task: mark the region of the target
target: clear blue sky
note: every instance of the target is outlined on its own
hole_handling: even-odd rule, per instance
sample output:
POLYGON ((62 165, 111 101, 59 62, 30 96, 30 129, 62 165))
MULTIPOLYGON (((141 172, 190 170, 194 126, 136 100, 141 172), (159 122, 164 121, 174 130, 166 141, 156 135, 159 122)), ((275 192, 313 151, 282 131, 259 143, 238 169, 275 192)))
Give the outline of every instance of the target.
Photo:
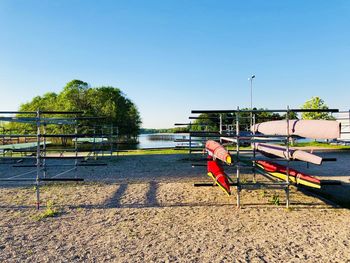
POLYGON ((350 87, 349 83, 350 57, 350 1, 293 0, 287 1, 180 0, 138 1, 98 1, 74 0, 60 1, 0 0, 0 83, 1 99, 0 110, 16 110, 21 103, 28 101, 33 97, 50 91, 59 92, 66 83, 73 79, 80 79, 94 86, 109 85, 118 87, 137 105, 142 117, 144 127, 173 127, 173 123, 186 121, 192 109, 227 109, 250 106, 249 75, 255 74, 253 98, 253 106, 271 108, 298 107, 313 96, 320 96, 331 108, 350 109, 350 87))

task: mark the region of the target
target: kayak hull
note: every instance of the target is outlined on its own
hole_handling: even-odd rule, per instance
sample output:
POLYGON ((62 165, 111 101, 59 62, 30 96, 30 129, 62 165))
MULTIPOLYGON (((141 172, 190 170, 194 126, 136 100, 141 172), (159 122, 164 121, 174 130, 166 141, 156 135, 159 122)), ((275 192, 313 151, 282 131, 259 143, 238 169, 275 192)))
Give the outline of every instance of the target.
MULTIPOLYGON (((289 135, 294 135, 307 138, 316 139, 335 139, 340 137, 341 125, 339 122, 332 120, 289 120, 289 135)), ((279 120, 275 121, 271 121, 259 123, 252 126, 251 129, 252 132, 257 132, 262 133, 266 135, 274 135, 287 136, 287 124, 288 124, 286 120, 279 120)))
MULTIPOLYGON (((321 189, 321 184, 320 180, 314 177, 300 172, 291 168, 289 168, 289 178, 290 182, 297 184, 304 185, 309 187, 321 189)), ((276 163, 264 161, 256 161, 256 165, 263 170, 274 177, 284 180, 288 179, 287 178, 287 167, 276 163)))
POLYGON ((206 146, 205 146, 208 153, 213 159, 218 159, 228 164, 230 164, 232 163, 232 159, 230 154, 229 153, 221 144, 217 142, 212 140, 208 140, 206 143, 206 146))
POLYGON ((290 159, 299 160, 319 165, 322 163, 322 158, 314 154, 309 153, 301 150, 294 149, 290 147, 288 152, 285 146, 281 146, 272 144, 262 143, 256 143, 252 145, 257 150, 268 157, 277 156, 275 157, 280 157, 286 159, 290 159))
POLYGON ((211 159, 207 161, 207 175, 213 179, 215 183, 219 186, 221 190, 225 192, 228 196, 231 195, 230 187, 230 183, 229 182, 228 177, 225 173, 223 169, 218 163, 217 161, 211 159))

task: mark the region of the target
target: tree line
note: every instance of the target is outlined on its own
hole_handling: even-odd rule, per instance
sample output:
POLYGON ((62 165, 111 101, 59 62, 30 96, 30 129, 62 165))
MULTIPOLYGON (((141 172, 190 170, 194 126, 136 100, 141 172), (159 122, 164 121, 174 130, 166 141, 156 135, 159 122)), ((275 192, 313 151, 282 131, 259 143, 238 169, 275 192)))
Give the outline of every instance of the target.
MULTIPOLYGON (((119 135, 129 138, 135 138, 139 134, 141 123, 141 119, 140 114, 135 104, 119 89, 111 86, 91 87, 86 82, 79 80, 72 80, 66 84, 62 91, 58 93, 50 92, 43 95, 34 97, 31 101, 20 105, 19 111, 49 111, 84 111, 83 116, 98 116, 102 119, 91 119, 83 120, 82 124, 86 129, 94 127, 107 127, 111 124, 116 127, 113 132, 117 130, 119 135)), ((33 125, 18 123, 9 123, 8 129, 29 130, 34 128, 33 125)), ((60 127, 52 125, 52 127, 47 127, 54 133, 60 133, 63 129, 70 130, 74 128, 64 124, 60 127)), ((45 115, 45 117, 72 117, 68 115, 45 115)))
MULTIPOLYGON (((220 123, 220 114, 214 113, 204 113, 199 115, 199 119, 195 120, 191 127, 191 131, 218 131, 220 123)), ((279 120, 286 119, 286 114, 282 114, 271 112, 263 111, 268 109, 261 108, 259 109, 253 107, 253 111, 254 110, 262 111, 254 114, 255 119, 255 123, 273 120, 279 120)), ((301 107, 301 109, 329 109, 324 100, 316 96, 305 102, 301 107)), ((319 119, 330 120, 335 118, 327 112, 303 112, 301 115, 301 119, 319 119)), ((251 123, 251 113, 247 112, 241 112, 239 116, 240 120, 240 130, 249 130, 251 123)), ((228 125, 235 125, 236 116, 233 114, 221 114, 222 123, 228 125)), ((291 119, 298 119, 300 118, 296 112, 290 112, 288 118, 291 119)), ((241 111, 250 110, 250 108, 242 108, 241 111)))

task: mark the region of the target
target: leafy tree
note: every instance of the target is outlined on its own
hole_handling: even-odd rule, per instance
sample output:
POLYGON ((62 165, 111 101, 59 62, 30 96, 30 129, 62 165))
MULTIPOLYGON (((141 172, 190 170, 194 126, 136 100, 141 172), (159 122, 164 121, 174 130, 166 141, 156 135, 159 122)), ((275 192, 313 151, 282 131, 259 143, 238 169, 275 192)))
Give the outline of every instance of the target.
MULTIPOLYGON (((192 125, 192 130, 195 131, 203 130, 210 131, 219 131, 219 122, 220 124, 219 118, 220 114, 212 113, 207 114, 199 114, 200 119, 195 120, 193 127, 192 125)), ((262 112, 255 113, 255 122, 257 123, 272 120, 278 120, 286 118, 277 113, 263 111, 267 109, 259 108, 261 109, 257 109, 262 112)), ((249 112, 250 108, 242 108, 239 114, 240 131, 249 131, 251 123, 252 117, 251 113, 249 112)), ((222 114, 222 121, 223 125, 232 125, 235 130, 236 118, 236 114, 222 114)), ((295 114, 291 113, 290 118, 296 118, 295 114)), ((256 107, 252 110, 257 110, 256 107)))
MULTIPOLYGON (((289 116, 288 117, 290 120, 295 119, 299 119, 298 116, 299 115, 295 112, 289 112, 289 116)), ((283 114, 281 117, 281 119, 286 119, 286 114, 283 114)))
POLYGON ((219 119, 220 114, 212 113, 203 113, 198 116, 199 118, 195 120, 191 126, 191 131, 218 131, 219 129, 219 123, 220 123, 219 119))
MULTIPOLYGON (((136 105, 122 93, 120 89, 112 87, 99 87, 95 88, 89 87, 88 83, 78 80, 69 81, 60 93, 47 93, 42 96, 36 96, 31 101, 20 106, 20 111, 35 111, 39 109, 42 111, 83 111, 85 116, 94 116, 103 117, 103 120, 90 119, 82 122, 83 125, 91 127, 112 124, 118 128, 118 133, 129 138, 138 136, 141 123, 141 119, 136 105)), ((64 132, 73 132, 74 127, 67 125, 48 125, 47 130, 56 134, 64 132)), ((11 127, 21 130, 26 129, 35 129, 35 125, 16 123, 12 123, 11 127)), ((51 115, 45 115, 45 117, 70 117, 73 115, 51 115)), ((83 132, 87 132, 86 128, 83 132)))
MULTIPOLYGON (((328 107, 325 103, 324 100, 319 97, 315 96, 317 97, 313 97, 309 100, 304 103, 301 108, 304 109, 328 109, 328 107)), ((302 119, 319 119, 330 120, 335 118, 329 114, 331 113, 325 112, 303 112, 302 115, 302 119)))
POLYGON ((57 100, 56 107, 63 109, 66 111, 85 111, 85 113, 91 113, 90 110, 87 100, 88 100, 88 96, 87 95, 89 87, 87 83, 80 80, 73 80, 69 82, 68 82, 61 92, 59 94, 57 100))

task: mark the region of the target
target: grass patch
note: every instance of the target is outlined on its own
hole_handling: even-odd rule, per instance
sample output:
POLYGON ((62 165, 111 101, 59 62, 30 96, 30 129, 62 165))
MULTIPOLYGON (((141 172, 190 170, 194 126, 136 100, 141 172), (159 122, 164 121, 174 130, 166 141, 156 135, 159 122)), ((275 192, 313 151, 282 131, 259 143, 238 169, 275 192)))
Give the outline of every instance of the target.
POLYGON ((311 142, 300 142, 294 143, 293 147, 317 147, 324 148, 335 149, 346 150, 350 150, 350 146, 338 145, 334 145, 324 142, 313 141, 311 142))
POLYGON ((273 195, 269 201, 269 203, 273 204, 277 206, 281 205, 280 204, 280 199, 278 194, 273 194, 273 195))
MULTIPOLYGON (((138 150, 130 150, 123 152, 119 152, 118 154, 119 156, 138 155, 144 155, 163 154, 188 154, 189 152, 188 150, 184 150, 166 149, 142 149, 138 150)), ((113 155, 118 155, 115 153, 113 153, 113 155)))
POLYGON ((38 214, 33 217, 34 220, 39 221, 46 218, 51 217, 56 217, 59 213, 59 211, 55 208, 54 207, 54 202, 52 200, 48 200, 50 201, 47 201, 46 208, 44 211, 38 214))
MULTIPOLYGON (((124 152, 119 152, 118 154, 119 156, 138 155, 144 155, 163 154, 189 154, 189 150, 187 149, 176 149, 170 148, 168 149, 144 149, 132 150, 128 150, 124 152)), ((229 146, 227 150, 234 151, 236 150, 236 147, 232 146, 229 146)), ((248 150, 252 148, 249 146, 247 147, 240 147, 240 150, 248 150)), ((113 155, 117 155, 116 151, 113 155)), ((193 153, 191 154, 195 154, 197 153, 193 153)), ((203 150, 204 152, 204 147, 203 150)))

